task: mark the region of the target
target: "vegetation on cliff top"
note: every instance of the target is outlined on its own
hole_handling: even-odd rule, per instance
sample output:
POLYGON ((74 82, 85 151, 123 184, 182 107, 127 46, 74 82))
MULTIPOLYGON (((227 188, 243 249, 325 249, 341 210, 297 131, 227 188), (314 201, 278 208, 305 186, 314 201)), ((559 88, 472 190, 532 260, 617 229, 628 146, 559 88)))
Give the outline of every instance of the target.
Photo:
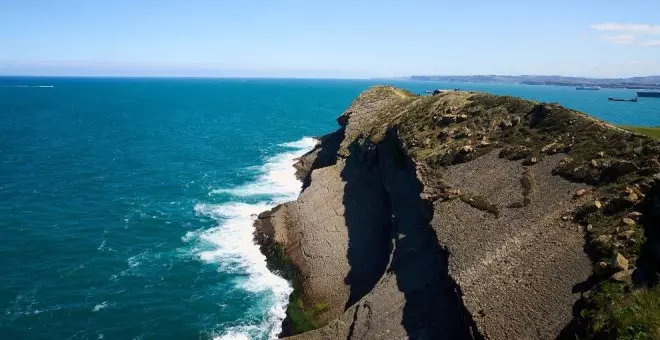
POLYGON ((643 135, 651 137, 658 139, 660 139, 660 127, 652 127, 632 126, 620 126, 624 129, 643 135))

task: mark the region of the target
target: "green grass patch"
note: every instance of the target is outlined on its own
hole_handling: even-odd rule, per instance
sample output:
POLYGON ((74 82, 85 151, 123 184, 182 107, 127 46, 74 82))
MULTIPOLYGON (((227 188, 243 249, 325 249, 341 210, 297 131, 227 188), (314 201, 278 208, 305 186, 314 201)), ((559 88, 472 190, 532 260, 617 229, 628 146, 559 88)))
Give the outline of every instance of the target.
POLYGON ((621 128, 628 130, 632 132, 654 138, 659 139, 660 139, 660 127, 652 127, 630 126, 621 126, 621 128))
POLYGON ((287 257, 284 250, 281 245, 277 243, 273 243, 266 251, 268 265, 270 269, 276 271, 286 279, 292 283, 294 289, 289 299, 289 303, 286 311, 290 327, 293 335, 299 334, 316 329, 322 326, 315 318, 327 309, 327 303, 318 303, 312 308, 306 307, 303 301, 301 293, 302 287, 298 270, 291 260, 287 257))
POLYGON ((660 339, 660 287, 631 291, 631 287, 624 284, 606 281, 599 286, 591 299, 589 308, 582 311, 582 316, 589 320, 591 334, 597 338, 630 340, 637 339, 660 339))
POLYGON ((328 309, 328 304, 324 302, 317 303, 311 308, 306 307, 300 293, 301 292, 300 281, 297 280, 293 282, 294 286, 294 290, 290 297, 287 313, 293 334, 301 334, 321 327, 324 325, 318 322, 317 317, 328 309))
POLYGON ((293 334, 299 334, 319 328, 318 326, 313 312, 308 311, 305 307, 299 292, 301 289, 295 289, 291 296, 287 310, 287 316, 288 316, 293 334))

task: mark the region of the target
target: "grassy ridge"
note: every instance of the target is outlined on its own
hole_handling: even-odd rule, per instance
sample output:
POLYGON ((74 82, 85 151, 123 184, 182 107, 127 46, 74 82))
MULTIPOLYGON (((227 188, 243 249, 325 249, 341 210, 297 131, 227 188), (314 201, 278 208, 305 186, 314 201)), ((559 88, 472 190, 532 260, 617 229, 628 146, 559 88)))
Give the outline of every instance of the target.
POLYGON ((660 139, 660 127, 652 127, 630 126, 621 126, 621 128, 628 130, 632 132, 651 137, 658 139, 660 139))

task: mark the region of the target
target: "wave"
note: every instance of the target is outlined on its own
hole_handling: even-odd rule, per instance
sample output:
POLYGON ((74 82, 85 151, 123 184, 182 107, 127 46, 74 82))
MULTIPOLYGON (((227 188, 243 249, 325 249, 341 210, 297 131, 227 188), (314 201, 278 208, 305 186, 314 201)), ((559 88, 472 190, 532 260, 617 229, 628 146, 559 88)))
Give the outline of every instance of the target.
POLYGON ((54 86, 52 85, 0 85, 0 87, 13 88, 54 88, 54 86))
POLYGON ((295 160, 303 155, 314 147, 317 142, 316 138, 306 137, 298 141, 281 144, 278 146, 295 149, 291 151, 281 153, 268 159, 265 164, 258 169, 261 174, 256 181, 234 188, 224 188, 212 190, 211 194, 228 194, 238 197, 263 196, 272 196, 277 199, 285 201, 294 200, 298 195, 300 188, 300 183, 295 176, 295 170, 293 167, 295 160))
POLYGON ((293 165, 296 159, 313 148, 317 143, 315 139, 307 137, 297 141, 278 145, 283 148, 290 149, 269 158, 258 169, 259 174, 255 181, 233 188, 215 189, 212 193, 226 193, 234 196, 234 200, 223 204, 211 204, 201 203, 194 206, 196 214, 211 217, 219 223, 216 227, 203 231, 188 232, 182 239, 185 243, 195 240, 205 246, 199 248, 197 256, 201 261, 218 265, 223 272, 240 274, 242 278, 234 281, 236 288, 252 292, 266 293, 266 300, 259 303, 259 314, 265 309, 267 315, 255 324, 241 324, 226 328, 223 333, 217 336, 215 340, 266 338, 276 339, 281 331, 281 323, 286 315, 286 308, 292 288, 286 280, 270 272, 266 265, 266 260, 253 240, 253 225, 256 215, 286 201, 296 199, 302 184, 296 179, 293 165), (259 196, 259 203, 249 203, 241 199, 250 196, 259 196))
POLYGON ((107 301, 105 301, 100 304, 95 305, 95 307, 93 309, 94 312, 97 312, 104 308, 108 307, 108 305, 107 301))
POLYGON ((318 143, 317 139, 310 137, 305 137, 301 139, 301 140, 279 144, 279 146, 306 150, 308 151, 312 149, 318 143))

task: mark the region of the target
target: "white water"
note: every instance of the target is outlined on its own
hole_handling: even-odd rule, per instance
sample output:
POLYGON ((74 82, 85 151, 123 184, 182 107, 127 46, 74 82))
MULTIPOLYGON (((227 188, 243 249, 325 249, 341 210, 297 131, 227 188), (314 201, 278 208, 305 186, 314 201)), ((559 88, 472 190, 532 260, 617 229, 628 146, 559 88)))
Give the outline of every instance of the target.
POLYGON ((296 158, 301 156, 306 152, 312 149, 317 142, 314 138, 306 137, 298 141, 281 144, 279 146, 296 149, 295 151, 285 152, 268 159, 266 163, 259 169, 261 174, 256 181, 234 188, 224 188, 212 190, 213 194, 225 193, 240 197, 259 196, 272 196, 269 198, 283 201, 294 200, 299 193, 300 183, 295 176, 295 170, 293 166, 296 158))
POLYGON ((182 239, 186 242, 195 239, 212 247, 200 251, 197 255, 201 261, 217 264, 223 272, 247 274, 247 279, 236 281, 236 288, 254 292, 268 292, 269 297, 262 307, 268 309, 268 315, 261 324, 249 325, 239 325, 231 327, 215 338, 216 340, 267 338, 275 339, 281 331, 281 322, 286 316, 285 311, 292 288, 286 280, 272 273, 267 269, 266 260, 253 239, 253 223, 256 215, 286 201, 295 200, 300 191, 301 183, 296 179, 293 165, 296 159, 313 148, 317 140, 307 137, 298 141, 279 145, 287 150, 268 159, 258 170, 260 174, 255 181, 237 187, 216 189, 212 193, 223 193, 233 195, 236 200, 222 204, 197 204, 194 209, 198 214, 211 217, 219 222, 217 226, 200 233, 189 233, 182 239), (264 199, 257 203, 245 203, 247 197, 264 199))
POLYGON ((2 85, 1 87, 21 88, 54 88, 54 86, 52 85, 2 85))

